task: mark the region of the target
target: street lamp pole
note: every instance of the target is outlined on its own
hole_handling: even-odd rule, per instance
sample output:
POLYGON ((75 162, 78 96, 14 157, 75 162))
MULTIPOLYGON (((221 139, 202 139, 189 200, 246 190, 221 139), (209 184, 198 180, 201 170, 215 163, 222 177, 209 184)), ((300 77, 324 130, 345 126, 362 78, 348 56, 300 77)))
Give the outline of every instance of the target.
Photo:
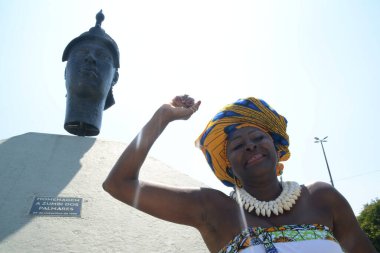
POLYGON ((315 143, 318 143, 318 141, 321 145, 323 152, 327 167, 331 183, 331 184, 334 188, 334 185, 330 170, 326 155, 323 144, 323 142, 327 142, 327 138, 328 136, 327 136, 322 139, 317 138, 319 137, 315 137, 315 143))

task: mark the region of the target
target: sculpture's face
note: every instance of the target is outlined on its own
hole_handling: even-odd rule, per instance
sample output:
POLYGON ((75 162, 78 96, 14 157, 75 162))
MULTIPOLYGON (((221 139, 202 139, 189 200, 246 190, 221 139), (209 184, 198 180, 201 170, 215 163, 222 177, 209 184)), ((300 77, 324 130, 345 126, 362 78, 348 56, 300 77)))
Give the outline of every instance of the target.
POLYGON ((83 41, 74 46, 70 53, 67 63, 65 74, 66 86, 68 97, 75 96, 85 98, 104 103, 108 93, 112 86, 113 81, 116 74, 116 69, 113 64, 113 58, 110 50, 99 40, 83 41))

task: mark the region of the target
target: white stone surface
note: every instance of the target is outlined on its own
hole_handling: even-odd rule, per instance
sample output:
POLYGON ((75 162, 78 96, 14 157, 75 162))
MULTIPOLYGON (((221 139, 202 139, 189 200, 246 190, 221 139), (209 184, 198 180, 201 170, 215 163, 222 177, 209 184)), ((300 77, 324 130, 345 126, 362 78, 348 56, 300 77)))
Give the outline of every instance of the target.
MULTIPOLYGON (((198 231, 193 228, 160 220, 132 208, 114 199, 103 190, 101 185, 119 156, 127 144, 100 140, 92 138, 35 133, 28 133, 0 141, 0 252, 29 252, 166 252, 208 252, 198 231), (35 196, 64 197, 72 197, 83 198, 81 218, 62 217, 30 216, 29 212, 35 196)), ((174 185, 196 187, 204 186, 199 182, 149 156, 144 164, 140 175, 144 179, 174 185)))

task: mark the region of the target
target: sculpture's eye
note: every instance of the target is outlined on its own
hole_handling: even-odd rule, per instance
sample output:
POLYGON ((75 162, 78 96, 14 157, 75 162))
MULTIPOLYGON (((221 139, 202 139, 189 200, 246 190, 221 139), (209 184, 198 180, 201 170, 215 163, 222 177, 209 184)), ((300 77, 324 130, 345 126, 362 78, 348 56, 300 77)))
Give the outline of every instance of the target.
POLYGON ((89 52, 89 50, 85 48, 77 48, 79 49, 75 50, 75 55, 78 56, 86 56, 89 52))
POLYGON ((112 59, 111 55, 106 52, 102 50, 100 50, 96 52, 96 56, 100 59, 106 61, 112 61, 112 59))

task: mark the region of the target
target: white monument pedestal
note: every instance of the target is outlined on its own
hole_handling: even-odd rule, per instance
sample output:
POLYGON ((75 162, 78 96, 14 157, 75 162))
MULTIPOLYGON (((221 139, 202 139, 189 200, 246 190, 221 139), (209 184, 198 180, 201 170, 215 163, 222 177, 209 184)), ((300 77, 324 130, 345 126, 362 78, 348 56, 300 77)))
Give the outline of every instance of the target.
MULTIPOLYGON (((29 252, 152 252, 208 252, 199 232, 193 228, 160 220, 132 208, 114 199, 102 189, 102 184, 117 159, 125 148, 127 144, 82 137, 34 133, 28 133, 0 141, 0 252, 29 252), (80 217, 75 216, 79 209, 64 208, 68 199, 57 199, 49 202, 45 197, 64 197, 81 199, 80 217), (30 211, 35 197, 41 197, 41 201, 34 207, 36 211, 40 208, 40 215, 31 215, 30 211), (71 214, 63 215, 64 210, 71 210, 71 214), (48 212, 52 213, 58 216, 49 216, 48 212)), ((140 174, 142 179, 174 185, 195 187, 202 186, 201 183, 153 158, 149 157, 144 164, 140 174)))

